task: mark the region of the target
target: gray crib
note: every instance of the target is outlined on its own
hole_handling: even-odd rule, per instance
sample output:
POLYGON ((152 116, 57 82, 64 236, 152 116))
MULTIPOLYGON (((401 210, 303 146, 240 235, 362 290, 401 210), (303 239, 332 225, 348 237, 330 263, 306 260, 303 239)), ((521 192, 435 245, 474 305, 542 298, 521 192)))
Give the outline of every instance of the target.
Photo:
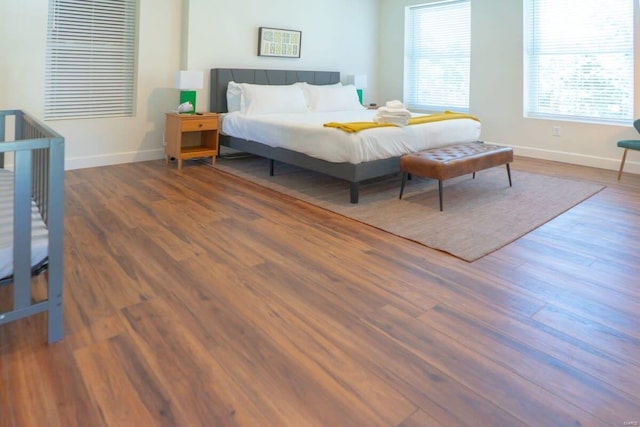
POLYGON ((5 292, 0 295, 13 295, 12 305, 5 301, 1 307, 12 307, 7 311, 0 311, 0 326, 9 322, 46 311, 48 316, 48 342, 52 343, 61 339, 63 335, 63 226, 64 182, 64 138, 33 117, 21 110, 1 110, 0 115, 0 286, 13 286, 12 292, 5 292), (47 292, 46 299, 35 301, 32 292, 32 276, 39 274, 46 270, 47 292))

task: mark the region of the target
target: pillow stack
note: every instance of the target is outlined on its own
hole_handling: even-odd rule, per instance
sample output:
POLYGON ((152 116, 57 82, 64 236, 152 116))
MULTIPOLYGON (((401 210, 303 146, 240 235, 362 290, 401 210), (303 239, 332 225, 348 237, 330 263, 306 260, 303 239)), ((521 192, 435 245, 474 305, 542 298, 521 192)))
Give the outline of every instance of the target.
POLYGON ((384 124, 392 124, 398 126, 406 126, 412 114, 407 110, 402 102, 397 100, 387 102, 385 106, 378 108, 377 113, 373 120, 374 122, 384 124))
POLYGON ((360 102, 354 85, 344 86, 340 83, 329 85, 313 85, 301 82, 290 85, 263 85, 244 83, 238 83, 230 81, 227 88, 227 102, 228 112, 238 112, 249 115, 294 113, 360 110, 364 109, 360 102))

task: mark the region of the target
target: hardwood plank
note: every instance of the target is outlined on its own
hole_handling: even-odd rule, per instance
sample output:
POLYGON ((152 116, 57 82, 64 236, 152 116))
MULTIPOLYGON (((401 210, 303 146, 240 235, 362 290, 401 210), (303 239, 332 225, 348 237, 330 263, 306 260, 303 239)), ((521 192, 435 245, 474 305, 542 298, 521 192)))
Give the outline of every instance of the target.
POLYGON ((7 335, 0 332, 0 386, 0 392, 3 396, 0 400, 0 425, 26 426, 39 424, 41 420, 47 420, 48 425, 59 426, 63 425, 56 411, 54 400, 50 398, 42 400, 42 396, 51 397, 53 391, 47 387, 50 381, 38 381, 41 371, 36 354, 37 349, 43 345, 36 342, 36 334, 41 334, 45 332, 42 314, 14 322, 16 329, 7 335), (25 402, 29 404, 29 411, 19 409, 25 402), (28 342, 18 338, 25 335, 28 337, 33 333, 28 342))
MULTIPOLYGON (((186 425, 259 425, 263 423, 265 415, 277 423, 288 419, 295 420, 303 419, 295 407, 278 402, 276 408, 260 405, 263 401, 246 399, 239 393, 235 377, 231 378, 226 374, 227 369, 219 364, 218 360, 235 360, 240 368, 243 364, 243 356, 237 353, 227 354, 230 350, 223 346, 216 346, 220 351, 213 355, 209 352, 210 346, 206 341, 197 340, 192 332, 179 322, 179 318, 173 316, 171 306, 161 299, 126 308, 124 313, 134 333, 134 338, 155 374, 187 419, 186 425)), ((246 375, 238 379, 251 385, 252 391, 256 386, 256 380, 246 375)), ((266 401, 271 398, 268 389, 263 391, 266 401)))
MULTIPOLYGON (((367 322, 387 334, 396 342, 415 354, 433 364, 444 373, 482 396, 492 396, 491 404, 511 414, 528 425, 594 425, 603 424, 602 420, 593 416, 554 394, 518 375, 514 375, 511 366, 508 368, 485 357, 474 349, 466 346, 433 329, 425 327, 424 323, 403 313, 393 307, 389 306, 364 318, 367 322)), ((476 414, 466 413, 464 419, 472 419, 476 414)), ((500 425, 494 421, 487 425, 500 425)))
POLYGON ((78 255, 76 251, 72 250, 66 250, 66 256, 64 270, 64 280, 66 284, 68 282, 77 283, 77 288, 72 292, 65 288, 64 300, 65 332, 70 333, 88 326, 96 320, 102 318, 107 318, 114 315, 116 311, 104 293, 105 289, 97 286, 86 286, 92 276, 93 270, 92 265, 83 257, 78 255))
POLYGON ((277 263, 278 267, 295 271, 298 276, 310 281, 324 283, 327 289, 336 293, 348 293, 350 298, 349 306, 361 311, 379 307, 385 304, 391 299, 396 304, 413 313, 418 314, 435 303, 434 299, 424 293, 417 292, 399 280, 394 281, 384 280, 387 272, 375 263, 363 262, 361 249, 349 247, 338 256, 329 247, 325 250, 318 251, 317 243, 313 241, 315 233, 314 228, 303 228, 299 238, 291 238, 290 244, 274 246, 273 241, 278 239, 279 232, 275 224, 266 224, 259 221, 246 229, 248 239, 250 235, 256 243, 264 242, 260 248, 261 252, 269 255, 269 259, 277 263), (340 268, 341 278, 326 273, 335 268, 340 268), (362 269, 366 269, 369 280, 362 280, 362 269), (385 283, 378 287, 377 283, 385 283))
MULTIPOLYGON (((204 299, 206 312, 215 312, 222 317, 219 322, 204 325, 212 336, 222 337, 226 344, 215 348, 216 360, 231 360, 238 365, 238 355, 247 360, 242 371, 250 372, 254 387, 265 387, 264 396, 280 395, 280 400, 304 409, 304 414, 296 421, 289 419, 292 424, 307 423, 314 425, 385 425, 376 414, 380 409, 373 410, 360 402, 358 396, 385 396, 387 401, 396 403, 391 407, 381 409, 383 414, 401 410, 401 415, 393 415, 394 419, 401 420, 416 408, 387 387, 383 392, 377 390, 375 377, 369 376, 364 389, 359 384, 349 385, 348 380, 360 371, 355 363, 344 357, 340 367, 332 366, 340 355, 332 353, 331 360, 320 364, 316 359, 319 355, 327 353, 329 343, 323 341, 321 336, 300 334, 295 343, 287 329, 295 330, 282 319, 288 317, 286 312, 267 305, 267 301, 259 295, 253 295, 255 291, 251 284, 234 279, 232 270, 222 275, 223 265, 214 269, 224 284, 228 283, 231 300, 225 295, 224 286, 218 286, 215 296, 204 299), (234 349, 235 358, 222 357, 218 354, 229 347, 234 349), (346 376, 343 369, 350 366, 357 370, 346 376), (252 313, 260 318, 252 322, 252 313), (311 355, 311 347, 319 350, 311 355), (341 378, 337 384, 335 378, 341 378)), ((200 313, 192 304, 188 304, 191 310, 200 313)), ((235 375, 247 375, 243 372, 239 372, 234 368, 235 375)), ((297 329, 305 330, 301 324, 297 329)))
POLYGON ((579 274, 576 267, 568 266, 553 268, 555 264, 538 266, 534 269, 528 264, 520 268, 504 271, 499 275, 505 279, 505 285, 513 289, 567 310, 583 317, 600 321, 609 326, 633 336, 640 337, 640 321, 637 316, 637 310, 640 305, 640 296, 630 295, 635 292, 624 290, 620 292, 609 285, 612 281, 616 282, 615 276, 602 276, 598 278, 595 273, 583 278, 586 273, 579 274), (568 270, 566 273, 557 270, 568 270))
POLYGON ((587 342, 564 333, 528 317, 517 317, 505 312, 494 311, 480 305, 466 307, 462 310, 444 305, 440 305, 425 313, 420 319, 439 329, 462 342, 475 341, 487 335, 492 335, 495 331, 536 350, 540 350, 546 356, 555 358, 568 366, 579 370, 599 379, 623 392, 630 390, 640 389, 640 370, 637 366, 631 365, 587 342), (476 337, 477 328, 490 328, 476 337), (465 338, 468 334, 472 338, 465 338))
MULTIPOLYGON (((62 342, 52 346, 42 345, 35 353, 39 371, 36 377, 32 366, 27 367, 31 380, 42 383, 46 392, 32 398, 39 402, 43 400, 50 400, 51 405, 48 409, 46 425, 55 425, 54 420, 58 419, 62 427, 82 427, 90 425, 96 427, 105 426, 103 415, 99 410, 93 397, 83 380, 81 372, 72 355, 72 343, 62 342)), ((42 419, 36 417, 34 425, 42 425, 42 419)))
MULTIPOLYGON (((367 370, 328 339, 280 304, 280 300, 261 286, 243 282, 229 269, 211 299, 206 299, 207 311, 214 310, 219 312, 226 308, 233 311, 236 315, 248 321, 247 327, 259 332, 268 342, 272 342, 291 359, 288 369, 294 371, 293 366, 303 365, 303 372, 310 372, 312 376, 309 380, 323 384, 326 389, 331 391, 325 399, 333 403, 327 410, 335 416, 340 415, 337 407, 344 405, 350 409, 340 418, 331 420, 320 406, 317 392, 311 396, 309 406, 313 408, 327 425, 346 424, 369 425, 396 425, 416 409, 415 405, 410 402, 367 370)), ((200 263, 198 270, 209 271, 219 274, 226 267, 200 263)), ((251 345, 255 347, 260 338, 251 337, 251 345)), ((300 372, 297 381, 301 382, 303 376, 300 372)), ((230 345, 237 344, 237 338, 230 345)), ((211 331, 213 335, 221 332, 211 331)))
POLYGON ((445 427, 439 423, 433 418, 428 414, 420 410, 414 412, 411 416, 404 420, 397 427, 422 427, 426 426, 435 427, 445 427))
MULTIPOLYGON (((360 317, 347 310, 328 295, 323 295, 317 287, 304 281, 286 280, 282 286, 273 292, 273 297, 281 300, 295 313, 326 334, 355 358, 375 372, 417 404, 427 413, 443 424, 466 424, 468 413, 473 413, 473 420, 482 425, 521 425, 518 420, 493 405, 482 397, 453 380, 446 374, 402 347, 394 345, 387 337, 361 322, 360 317)), ((267 283, 273 275, 268 272, 262 277, 267 283)), ((264 289, 273 289, 270 285, 264 289)))
MULTIPOLYGON (((420 318, 424 323, 481 355, 490 359, 502 366, 506 365, 517 375, 544 389, 570 403, 566 408, 585 406, 593 416, 608 423, 621 424, 625 420, 618 418, 624 413, 640 413, 640 406, 626 393, 636 387, 635 381, 626 381, 622 384, 610 384, 613 378, 598 379, 572 366, 575 362, 565 362, 551 355, 548 347, 555 341, 551 338, 546 342, 539 340, 532 345, 496 331, 491 327, 478 322, 475 318, 451 308, 443 306, 438 306, 426 313, 420 318)), ((597 366, 601 369, 613 364, 606 358, 599 358, 597 366)), ((575 354, 585 350, 574 348, 571 354, 574 358, 581 357, 575 354)), ((501 316, 495 314, 493 323, 500 323, 501 316)), ((590 370, 595 370, 593 367, 582 365, 590 370)), ((530 332, 528 336, 536 334, 530 332)))
POLYGON ((153 425, 155 420, 141 401, 141 397, 136 391, 112 346, 107 342, 103 341, 93 345, 76 350, 74 354, 76 362, 84 380, 85 385, 91 394, 104 418, 105 425, 109 426, 134 425, 153 425))
MULTIPOLYGON (((188 162, 181 172, 158 161, 67 171, 65 187, 65 339, 47 346, 45 313, 0 326, 0 427, 37 425, 70 426, 142 425, 297 426, 356 425, 404 426, 429 425, 615 425, 640 419, 640 378, 638 318, 640 262, 637 255, 640 175, 627 174, 617 183, 616 172, 517 157, 513 169, 602 183, 607 188, 513 243, 471 264, 440 252, 223 173, 200 161, 188 162)), ((12 286, 0 287, 0 309, 11 307, 12 286)), ((45 289, 39 277, 32 298, 41 299, 45 289)))
POLYGON ((456 267, 442 265, 424 260, 417 263, 408 262, 401 258, 388 258, 383 251, 372 251, 369 255, 375 258, 376 262, 391 272, 399 271, 402 278, 410 283, 420 283, 420 286, 424 286, 425 278, 429 278, 428 283, 438 285, 432 291, 439 301, 452 298, 457 299, 457 304, 464 304, 467 298, 493 306, 500 307, 520 314, 531 315, 536 312, 544 305, 544 301, 532 296, 521 293, 489 276, 483 276, 479 270, 470 270, 466 268, 467 264, 460 260, 456 267), (413 274, 405 276, 409 271, 413 274), (451 295, 452 291, 456 296, 451 295))
POLYGON ((617 329, 605 326, 604 322, 598 322, 581 317, 561 308, 550 305, 548 305, 535 315, 533 319, 561 332, 586 342, 604 352, 612 355, 626 362, 636 366, 640 366, 640 362, 636 356, 640 351, 640 339, 629 335, 617 329))

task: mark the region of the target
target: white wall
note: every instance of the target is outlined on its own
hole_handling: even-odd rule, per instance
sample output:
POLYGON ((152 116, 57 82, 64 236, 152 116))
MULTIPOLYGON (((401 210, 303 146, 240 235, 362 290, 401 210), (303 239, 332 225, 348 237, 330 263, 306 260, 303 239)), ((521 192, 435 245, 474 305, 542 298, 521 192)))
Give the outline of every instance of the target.
MULTIPOLYGON (((179 68, 181 23, 180 18, 180 0, 140 0, 138 68, 136 106, 136 117, 120 118, 46 121, 48 125, 65 137, 66 161, 67 169, 161 158, 163 153, 164 112, 176 106, 178 97, 177 92, 173 87, 173 73, 179 68)), ((2 60, 0 64, 0 109, 21 109, 43 118, 45 58, 48 0, 0 1, 0 49, 2 60)))
MULTIPOLYGON (((174 72, 179 69, 205 70, 205 86, 198 94, 197 106, 200 111, 208 109, 208 70, 215 67, 266 68, 340 71, 345 79, 347 74, 368 74, 371 88, 364 91, 365 100, 377 101, 375 82, 376 64, 377 0, 270 0, 140 0, 139 39, 136 116, 131 118, 67 120, 50 121, 46 123, 66 138, 66 169, 163 158, 164 112, 174 109, 178 102, 178 91, 172 88, 174 72), (302 30, 301 59, 257 57, 257 34, 260 26, 302 30)), ((0 0, 0 109, 23 109, 39 117, 43 117, 46 33, 48 0, 28 0, 12 1, 0 0)))
MULTIPOLYGON (((215 67, 264 68, 341 71, 344 80, 348 74, 368 74, 369 87, 364 91, 365 102, 383 103, 391 99, 402 99, 403 81, 404 8, 408 5, 422 3, 430 0, 270 0, 140 0, 140 29, 138 68, 137 115, 131 118, 49 121, 49 125, 66 137, 67 168, 83 167, 161 158, 165 111, 175 108, 179 94, 172 88, 174 71, 181 68, 208 70, 215 67), (257 33, 260 26, 302 30, 302 55, 300 59, 257 57, 257 33)), ((514 146, 517 154, 613 169, 618 168, 621 151, 614 146, 618 139, 638 137, 631 127, 548 121, 522 118, 522 1, 472 0, 472 19, 471 112, 482 119, 484 140, 514 146), (561 126, 561 137, 551 137, 552 126, 561 126)), ((2 0, 0 4, 0 109, 22 108, 42 118, 44 90, 44 69, 48 0, 23 0, 10 2, 2 0)), ((205 86, 198 94, 198 109, 208 109, 208 74, 205 74, 205 86)), ((640 173, 640 153, 634 152, 629 154, 627 170, 640 173)), ((640 94, 640 42, 638 42, 637 88, 640 94)), ((640 112, 640 99, 636 99, 637 111, 640 112)), ((635 21, 640 24, 640 12, 635 21)))
MULTIPOLYGON (((472 0, 472 48, 470 110, 482 120, 482 138, 487 141, 513 146, 516 154, 609 169, 618 169, 622 151, 616 147, 616 140, 639 137, 632 127, 564 122, 523 118, 523 16, 522 1, 488 0, 472 0), (552 136, 552 129, 555 125, 561 127, 561 137, 552 136)), ((403 98, 403 77, 404 15, 406 6, 426 3, 430 0, 380 0, 380 25, 379 88, 381 101, 403 98)), ((636 35, 636 115, 640 117, 640 30, 636 35)), ((640 152, 630 152, 624 171, 640 173, 640 152)), ((636 28, 640 28, 640 11, 636 15, 636 28)))
POLYGON ((187 67, 205 71, 205 88, 198 92, 198 105, 208 106, 208 73, 210 68, 224 67, 340 71, 344 82, 348 74, 366 74, 370 83, 364 94, 364 102, 377 102, 376 79, 377 31, 378 15, 377 0, 269 0, 233 0, 229 1, 189 0, 188 56, 187 67), (298 30, 302 31, 301 59, 257 56, 258 42, 258 30, 260 26, 298 30))

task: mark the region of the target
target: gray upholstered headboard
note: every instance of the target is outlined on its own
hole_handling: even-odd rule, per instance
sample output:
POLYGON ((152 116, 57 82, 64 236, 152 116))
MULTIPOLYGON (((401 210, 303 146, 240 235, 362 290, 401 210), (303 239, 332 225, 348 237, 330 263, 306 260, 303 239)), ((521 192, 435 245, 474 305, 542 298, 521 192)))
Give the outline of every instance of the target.
POLYGON ((318 85, 331 84, 340 82, 340 72, 327 71, 273 70, 240 69, 224 68, 216 68, 210 70, 210 96, 209 111, 214 112, 227 112, 227 103, 226 94, 227 86, 229 81, 234 81, 238 83, 249 83, 269 85, 279 85, 292 84, 298 82, 305 82, 318 85))

